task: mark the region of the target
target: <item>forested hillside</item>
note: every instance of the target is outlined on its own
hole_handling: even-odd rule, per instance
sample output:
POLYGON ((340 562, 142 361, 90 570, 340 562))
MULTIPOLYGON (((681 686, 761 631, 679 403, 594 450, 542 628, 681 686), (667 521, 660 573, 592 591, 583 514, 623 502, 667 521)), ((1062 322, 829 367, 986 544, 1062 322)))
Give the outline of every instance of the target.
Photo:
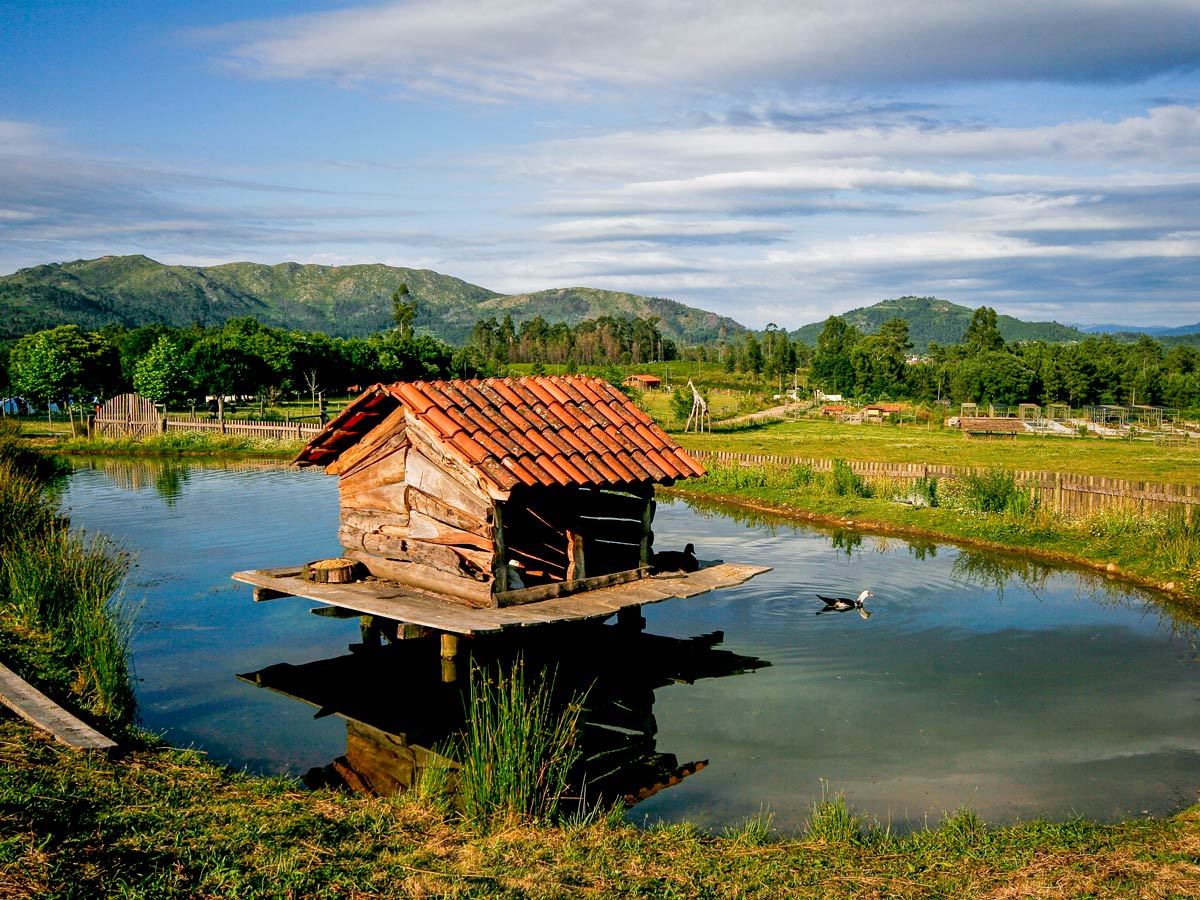
POLYGON ((705 342, 745 330, 735 321, 670 300, 579 287, 510 297, 437 272, 376 264, 347 266, 235 263, 206 267, 164 265, 144 256, 124 256, 36 266, 0 278, 0 340, 66 324, 94 330, 111 323, 130 328, 153 325, 214 327, 249 315, 265 326, 323 333, 339 337, 365 337, 393 326, 392 294, 403 284, 416 304, 415 330, 459 346, 469 337, 477 319, 510 314, 516 325, 539 316, 571 325, 605 315, 645 318, 658 316, 664 336, 685 343, 705 342))
MULTIPOLYGON (((840 318, 865 334, 875 334, 888 319, 901 318, 908 322, 910 343, 921 352, 933 342, 943 345, 959 343, 971 321, 974 310, 938 298, 906 296, 840 314, 840 318)), ((1006 341, 1044 341, 1050 343, 1081 340, 1086 336, 1079 329, 1053 322, 1027 322, 1000 314, 996 319, 1000 333, 1006 341)), ((825 323, 818 321, 791 332, 791 338, 814 348, 825 323)))

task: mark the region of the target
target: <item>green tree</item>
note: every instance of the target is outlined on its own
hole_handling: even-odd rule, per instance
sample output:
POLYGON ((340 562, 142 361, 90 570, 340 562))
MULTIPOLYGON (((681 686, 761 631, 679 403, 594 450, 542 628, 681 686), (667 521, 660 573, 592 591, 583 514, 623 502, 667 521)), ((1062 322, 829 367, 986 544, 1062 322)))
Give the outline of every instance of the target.
POLYGON ((984 306, 975 310, 971 320, 963 336, 962 343, 969 354, 1003 350, 1005 343, 997 324, 998 318, 994 309, 984 306))
POLYGON ((951 370, 950 386, 952 394, 957 401, 988 402, 1011 405, 1028 401, 1035 376, 1034 372, 1018 357, 1002 351, 989 351, 965 359, 951 370))
POLYGON ((850 393, 854 390, 857 378, 852 358, 852 351, 861 336, 857 329, 838 316, 829 316, 817 340, 817 346, 812 358, 811 373, 813 383, 823 391, 831 393, 850 393))
POLYGON ((401 340, 410 340, 413 335, 413 324, 416 317, 417 308, 415 300, 405 300, 411 294, 406 283, 402 283, 392 295, 393 318, 401 340))
POLYGON ((35 398, 39 405, 55 402, 65 404, 72 399, 89 401, 108 396, 121 385, 120 357, 116 347, 99 334, 82 331, 77 325, 67 325, 25 336, 13 347, 11 362, 14 383, 31 400, 35 398), (19 373, 23 373, 23 381, 18 381, 19 373))
POLYGON ((238 346, 226 335, 207 335, 193 346, 189 358, 191 372, 200 391, 216 397, 218 416, 224 418, 224 396, 255 394, 264 380, 265 366, 261 360, 238 346))
POLYGON ((855 373, 855 386, 858 392, 877 397, 897 397, 906 393, 906 362, 911 343, 908 338, 908 323, 899 317, 884 321, 878 333, 861 338, 853 347, 850 354, 855 373))
POLYGON ((186 398, 191 387, 186 360, 176 344, 164 334, 137 363, 133 375, 133 387, 136 392, 158 404, 171 404, 180 402, 186 398))
POLYGON ((62 348, 53 340, 48 332, 40 332, 20 340, 12 352, 11 365, 13 383, 18 392, 36 407, 46 406, 49 418, 51 404, 65 401, 77 372, 73 362, 62 348))
POLYGON ((753 334, 748 333, 745 340, 745 344, 742 356, 744 371, 757 375, 762 373, 764 366, 764 359, 760 344, 753 334))

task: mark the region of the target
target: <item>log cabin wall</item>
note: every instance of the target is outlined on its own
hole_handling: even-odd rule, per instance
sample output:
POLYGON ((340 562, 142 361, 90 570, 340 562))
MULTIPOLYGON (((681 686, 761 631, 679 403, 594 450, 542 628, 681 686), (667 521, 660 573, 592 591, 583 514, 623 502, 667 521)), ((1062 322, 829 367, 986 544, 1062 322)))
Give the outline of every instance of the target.
POLYGON ((422 434, 420 424, 407 422, 404 407, 399 407, 326 470, 338 476, 341 508, 339 539, 348 556, 361 562, 373 575, 444 594, 477 606, 493 605, 491 586, 493 579, 492 502, 469 471, 447 459, 422 434))

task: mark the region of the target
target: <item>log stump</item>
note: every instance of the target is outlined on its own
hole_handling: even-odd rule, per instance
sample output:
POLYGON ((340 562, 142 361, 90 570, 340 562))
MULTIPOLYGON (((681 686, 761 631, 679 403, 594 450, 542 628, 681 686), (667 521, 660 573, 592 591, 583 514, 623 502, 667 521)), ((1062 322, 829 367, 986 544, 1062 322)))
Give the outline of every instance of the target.
POLYGON ((353 559, 341 558, 334 558, 309 562, 302 567, 302 578, 310 582, 319 583, 349 583, 358 579, 360 571, 360 564, 353 559))

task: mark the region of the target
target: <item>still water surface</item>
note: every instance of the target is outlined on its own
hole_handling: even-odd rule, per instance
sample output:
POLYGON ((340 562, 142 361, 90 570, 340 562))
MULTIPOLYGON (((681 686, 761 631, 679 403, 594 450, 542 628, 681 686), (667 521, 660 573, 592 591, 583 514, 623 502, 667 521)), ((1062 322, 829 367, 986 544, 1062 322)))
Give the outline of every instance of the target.
MULTIPOLYGON (((767 808, 783 830, 798 829, 823 791, 843 792, 854 810, 903 832, 966 806, 993 824, 1036 817, 1110 819, 1168 812, 1195 800, 1200 780, 1200 667, 1194 626, 1175 620, 1149 596, 1084 572, 1046 568, 1020 559, 944 546, 821 530, 663 501, 654 522, 659 549, 695 542, 700 557, 770 566, 774 570, 734 589, 644 607, 647 634, 680 640, 722 631, 719 647, 748 663, 686 683, 647 680, 645 711, 659 751, 684 761, 709 760, 709 767, 631 808, 631 821, 688 820, 707 828, 735 825, 767 808), (874 591, 869 620, 852 612, 818 615, 817 593, 854 596, 865 587, 874 591)), ((112 535, 138 558, 126 594, 143 606, 132 650, 143 724, 176 744, 201 748, 217 761, 259 772, 300 774, 346 752, 346 724, 336 716, 314 718, 312 707, 234 678, 279 662, 298 664, 344 655, 361 638, 357 621, 313 616, 309 602, 292 598, 254 604, 249 588, 228 579, 235 570, 287 565, 338 554, 336 478, 267 464, 196 464, 103 460, 81 464, 65 489, 63 503, 75 525, 112 535)), ((383 700, 403 695, 406 685, 371 682, 360 689, 383 700)))

